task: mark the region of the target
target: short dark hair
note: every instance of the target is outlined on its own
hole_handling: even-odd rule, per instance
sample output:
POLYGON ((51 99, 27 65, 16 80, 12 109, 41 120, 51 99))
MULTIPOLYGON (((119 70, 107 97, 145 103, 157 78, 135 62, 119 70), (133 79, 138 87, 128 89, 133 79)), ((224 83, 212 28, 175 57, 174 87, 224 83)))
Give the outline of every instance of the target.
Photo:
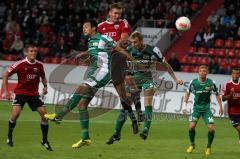
POLYGON ((96 21, 91 19, 87 20, 85 20, 84 23, 90 23, 91 27, 93 28, 93 27, 97 28, 98 25, 96 21))
POLYGON ((32 48, 37 47, 35 45, 31 43, 32 44, 27 44, 24 49, 25 49, 27 52, 29 48, 32 48))
POLYGON ((110 6, 110 10, 115 9, 123 9, 123 7, 121 3, 119 1, 118 3, 114 3, 111 5, 110 6))

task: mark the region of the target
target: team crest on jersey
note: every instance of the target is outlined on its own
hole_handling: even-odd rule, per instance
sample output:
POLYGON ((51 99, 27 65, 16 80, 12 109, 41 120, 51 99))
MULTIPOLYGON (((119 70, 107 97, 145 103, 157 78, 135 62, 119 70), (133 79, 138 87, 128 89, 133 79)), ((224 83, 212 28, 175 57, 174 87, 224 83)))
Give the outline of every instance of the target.
POLYGON ((37 72, 39 70, 37 68, 33 68, 34 72, 37 72))
POLYGON ((104 31, 107 29, 104 27, 103 30, 104 31))
POLYGON ((114 28, 117 29, 119 28, 119 25, 114 25, 114 28))

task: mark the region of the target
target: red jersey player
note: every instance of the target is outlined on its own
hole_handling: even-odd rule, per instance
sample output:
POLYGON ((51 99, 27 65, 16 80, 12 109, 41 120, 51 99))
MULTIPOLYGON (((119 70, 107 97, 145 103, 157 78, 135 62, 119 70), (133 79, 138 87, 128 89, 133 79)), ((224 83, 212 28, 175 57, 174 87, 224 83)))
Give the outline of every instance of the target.
POLYGON ((240 84, 239 80, 240 74, 240 70, 238 69, 232 69, 232 80, 226 83, 223 89, 223 94, 222 99, 223 101, 227 101, 228 105, 228 111, 229 117, 232 123, 233 127, 238 131, 239 137, 239 145, 240 143, 240 84))
POLYGON ((15 63, 7 69, 3 76, 3 84, 5 92, 5 98, 10 99, 8 88, 8 78, 12 75, 16 73, 18 77, 18 82, 16 87, 14 90, 15 96, 12 103, 12 113, 9 122, 8 135, 7 144, 11 147, 13 147, 13 131, 17 120, 26 102, 28 104, 32 111, 38 111, 41 117, 42 142, 41 143, 47 150, 52 151, 52 149, 49 143, 47 138, 48 132, 48 122, 43 115, 47 113, 42 101, 39 97, 38 91, 40 79, 41 78, 44 86, 43 91, 43 95, 47 94, 47 81, 45 77, 45 73, 44 71, 43 64, 36 60, 36 47, 32 45, 26 46, 27 56, 26 58, 15 63))

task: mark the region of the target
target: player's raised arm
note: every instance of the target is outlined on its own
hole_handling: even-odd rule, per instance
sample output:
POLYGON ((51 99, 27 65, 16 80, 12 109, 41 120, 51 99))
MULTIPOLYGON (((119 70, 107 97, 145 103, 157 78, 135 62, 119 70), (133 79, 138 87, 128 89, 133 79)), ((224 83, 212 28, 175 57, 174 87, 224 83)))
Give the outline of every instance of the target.
POLYGON ((163 64, 167 69, 167 71, 174 80, 176 83, 177 84, 178 84, 182 85, 183 83, 183 81, 177 78, 172 68, 165 59, 163 62, 163 64))

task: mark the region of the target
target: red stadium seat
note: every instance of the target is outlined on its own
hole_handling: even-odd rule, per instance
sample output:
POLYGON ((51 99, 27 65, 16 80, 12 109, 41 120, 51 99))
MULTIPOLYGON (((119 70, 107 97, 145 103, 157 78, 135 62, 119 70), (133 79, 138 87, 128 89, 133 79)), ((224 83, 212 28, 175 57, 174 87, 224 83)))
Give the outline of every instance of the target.
POLYGON ((235 50, 233 49, 229 49, 227 53, 228 57, 233 58, 236 56, 235 50))
POLYGON ((239 49, 240 47, 240 40, 238 40, 234 42, 234 47, 239 49))
POLYGON ((188 53, 192 53, 191 54, 196 52, 196 48, 195 47, 191 47, 188 49, 188 53))
POLYGON ((198 66, 192 66, 191 68, 191 72, 197 73, 198 71, 198 66))
POLYGON ((43 60, 44 63, 51 63, 51 59, 48 57, 44 57, 43 60))
POLYGON ((190 72, 190 66, 188 65, 184 65, 186 66, 182 66, 181 71, 184 72, 190 72))
POLYGON ((208 50, 208 54, 211 56, 216 56, 215 51, 215 49, 213 48, 209 48, 208 50))
POLYGON ((234 44, 234 41, 230 39, 229 39, 225 41, 225 46, 224 44, 225 48, 233 48, 234 44))
POLYGON ((224 49, 217 49, 216 51, 216 55, 221 57, 225 57, 226 55, 226 50, 224 49))
POLYGON ((231 67, 237 67, 238 66, 238 62, 237 59, 231 59, 230 63, 231 65, 231 67))
POLYGON ((199 60, 199 64, 204 65, 208 65, 209 64, 209 60, 208 57, 203 57, 199 60))
POLYGON ((207 53, 207 49, 204 47, 200 47, 198 50, 199 53, 202 54, 206 54, 207 53))
POLYGON ((191 56, 189 63, 192 64, 197 64, 198 62, 198 57, 194 56, 192 58, 191 56))
POLYGON ((188 62, 188 56, 186 54, 184 57, 180 59, 180 63, 183 64, 187 64, 188 62))
POLYGON ((214 47, 222 47, 224 44, 224 40, 222 39, 216 39, 214 45, 214 47))

